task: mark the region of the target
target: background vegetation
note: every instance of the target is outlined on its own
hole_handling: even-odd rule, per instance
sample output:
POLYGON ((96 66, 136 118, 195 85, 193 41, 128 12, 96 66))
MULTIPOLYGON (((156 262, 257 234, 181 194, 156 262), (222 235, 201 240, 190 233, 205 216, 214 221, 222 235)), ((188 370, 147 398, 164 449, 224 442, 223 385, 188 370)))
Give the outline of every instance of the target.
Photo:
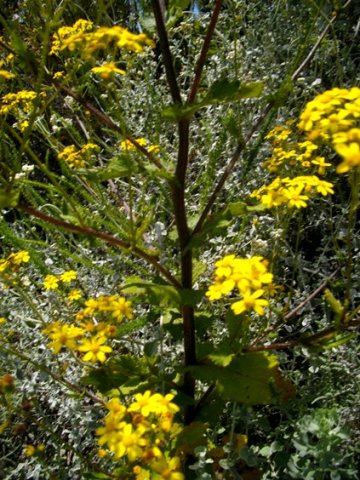
MULTIPOLYGON (((268 135, 274 127, 287 125, 293 130, 292 147, 304 139, 296 124, 307 103, 324 90, 359 86, 359 43, 360 8, 355 1, 241 1, 115 1, 0 0, 0 239, 0 336, 0 477, 5 479, 162 478, 172 479, 355 479, 360 469, 360 369, 358 340, 359 296, 358 166, 342 175, 335 171, 341 157, 327 144, 320 151, 331 165, 324 178, 335 186, 333 195, 311 197, 306 208, 266 208, 251 193, 274 180, 274 173, 264 167, 274 148, 268 135), (97 443, 110 398, 119 398, 130 410, 139 392, 170 393, 179 410, 171 413, 172 430, 152 427, 162 456, 132 460, 129 450, 115 458, 97 443), (210 302, 206 293, 214 281, 215 263, 231 253, 238 258, 266 257, 275 293, 262 315, 248 310, 236 316, 230 307, 237 293, 210 302), (73 25, 80 19, 93 22, 94 27, 120 25, 149 39, 141 52, 116 47, 109 41, 86 57, 78 47, 51 52, 60 28, 73 25), (103 351, 107 358, 89 358, 55 335, 54 324, 78 325, 88 300, 111 297, 118 305, 92 311, 93 328, 105 322, 108 329, 101 334, 113 351, 103 351), (22 96, 14 108, 6 109, 6 94, 27 91, 35 92, 29 103, 22 96), (92 69, 111 62, 119 71, 107 72, 92 69), (76 272, 76 278, 61 277, 67 272, 76 272), (132 303, 127 310, 120 298, 132 303)), ((282 176, 303 175, 302 166, 285 164, 282 176)))

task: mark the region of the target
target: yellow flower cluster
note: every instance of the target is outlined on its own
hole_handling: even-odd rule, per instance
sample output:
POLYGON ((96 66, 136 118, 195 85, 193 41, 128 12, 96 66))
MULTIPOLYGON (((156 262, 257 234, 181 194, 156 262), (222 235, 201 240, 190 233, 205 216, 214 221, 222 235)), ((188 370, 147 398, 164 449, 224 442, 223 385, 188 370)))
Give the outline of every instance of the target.
MULTIPOLYGON (((159 153, 160 149, 159 145, 148 144, 150 143, 144 138, 142 137, 138 138, 134 140, 141 146, 146 148, 149 153, 153 153, 154 154, 159 153)), ((136 151, 136 147, 130 140, 126 139, 120 143, 120 145, 121 149, 126 151, 127 152, 136 151)))
POLYGON ((38 96, 36 92, 27 90, 22 90, 16 93, 9 93, 5 95, 1 98, 0 114, 6 114, 12 111, 19 109, 26 113, 31 112, 35 100, 38 96))
POLYGON ((97 152, 99 150, 99 146, 95 144, 91 143, 86 143, 81 149, 77 149, 75 145, 71 145, 66 147, 60 152, 58 154, 58 159, 63 160, 68 164, 70 168, 84 168, 86 165, 86 160, 93 152, 97 152))
POLYGON ((43 453, 45 449, 45 445, 43 444, 34 445, 30 444, 28 444, 24 446, 23 452, 25 456, 30 457, 34 456, 35 455, 43 453))
POLYGON ((131 302, 122 297, 118 295, 113 295, 105 296, 106 295, 95 298, 91 298, 85 301, 85 308, 80 311, 76 316, 76 320, 83 320, 84 318, 93 317, 96 315, 109 314, 117 321, 121 321, 125 317, 130 320, 133 316, 133 312, 132 309, 131 302))
POLYGON ((91 21, 80 19, 75 22, 73 26, 66 26, 59 28, 57 32, 53 35, 51 48, 50 55, 56 54, 60 52, 63 48, 63 44, 69 37, 78 35, 83 33, 87 31, 91 31, 93 28, 93 24, 91 21))
POLYGON ((30 259, 30 254, 26 251, 21 251, 10 254, 5 258, 0 259, 0 278, 3 282, 5 287, 6 287, 16 282, 16 275, 19 269, 21 264, 28 263, 30 259))
POLYGON ((115 74, 126 75, 125 71, 116 67, 116 65, 112 62, 108 62, 103 64, 100 66, 94 67, 90 70, 95 74, 99 74, 101 78, 106 80, 112 78, 115 74))
POLYGON ((9 72, 9 71, 4 69, 3 67, 6 67, 8 63, 11 63, 14 58, 14 55, 12 54, 8 54, 5 59, 0 59, 0 79, 9 80, 16 77, 17 76, 13 73, 9 72))
POLYGON ((209 287, 206 295, 211 301, 216 300, 236 290, 240 293, 241 299, 232 303, 231 308, 236 315, 249 311, 254 311, 260 315, 264 315, 264 307, 269 306, 269 301, 262 297, 266 294, 267 288, 273 283, 273 275, 267 271, 268 263, 263 257, 257 256, 249 258, 236 258, 235 255, 229 255, 216 262, 215 277, 215 283, 209 287))
POLYGON ((316 150, 318 150, 319 146, 308 140, 300 142, 293 139, 293 132, 290 128, 282 126, 277 126, 267 134, 265 138, 271 141, 273 150, 272 155, 265 163, 264 165, 270 172, 274 172, 278 171, 280 167, 290 170, 297 166, 308 169, 316 169, 318 175, 324 175, 326 169, 332 165, 326 162, 324 157, 316 155, 316 150))
MULTIPOLYGON (((116 295, 102 296, 94 299, 92 297, 84 302, 85 307, 75 315, 75 323, 70 325, 64 324, 59 321, 49 324, 42 332, 50 338, 49 346, 56 355, 64 348, 83 354, 82 360, 86 362, 106 362, 106 354, 112 353, 112 348, 105 344, 109 338, 116 336, 116 326, 111 322, 117 322, 122 321, 124 317, 131 319, 133 315, 131 302, 120 296, 116 295)), ((66 281, 64 276, 71 272, 66 272, 60 276, 62 281, 66 281)), ((54 276, 58 282, 59 277, 54 276)), ((76 292, 74 289, 70 294, 76 292)))
MULTIPOLYGON (((15 78, 16 75, 6 70, 0 68, 0 75, 0 79, 9 80, 13 78, 15 78)), ((1 67, 1 61, 0 63, 0 67, 1 67)))
POLYGON ((144 50, 144 45, 154 46, 154 42, 148 38, 145 34, 133 34, 126 29, 120 26, 102 27, 93 30, 93 24, 84 20, 79 19, 72 27, 61 27, 53 37, 53 41, 50 53, 52 54, 57 53, 66 49, 73 51, 79 48, 84 58, 91 58, 95 52, 111 48, 124 49, 140 53, 144 50))
POLYGON ((145 391, 143 394, 139 393, 135 395, 134 401, 127 407, 120 403, 119 398, 112 398, 106 405, 108 412, 104 420, 104 425, 95 431, 99 437, 98 442, 101 447, 106 445, 108 449, 116 460, 126 456, 130 463, 135 463, 133 470, 137 480, 150 479, 184 480, 184 475, 179 471, 181 464, 179 457, 169 458, 168 452, 172 441, 181 430, 180 425, 174 423, 174 415, 179 411, 179 407, 172 402, 174 395, 170 393, 165 395, 145 391))
POLYGON ((320 194, 326 196, 334 193, 333 184, 321 179, 314 175, 308 176, 300 176, 292 178, 287 177, 283 178, 277 177, 268 185, 263 186, 257 190, 251 193, 252 197, 259 199, 262 205, 267 208, 277 207, 284 204, 290 208, 301 208, 306 207, 310 198, 317 194, 320 194))
POLYGON ((46 276, 43 283, 45 289, 48 290, 56 290, 59 286, 59 282, 68 283, 69 283, 77 278, 77 273, 73 270, 69 270, 59 275, 55 275, 51 274, 47 275, 46 276))
POLYGON ((352 169, 360 166, 360 87, 353 87, 348 89, 342 88, 335 88, 322 93, 309 102, 300 116, 299 129, 307 133, 308 140, 329 144, 332 146, 342 159, 342 161, 335 170, 339 173, 345 173, 352 169))

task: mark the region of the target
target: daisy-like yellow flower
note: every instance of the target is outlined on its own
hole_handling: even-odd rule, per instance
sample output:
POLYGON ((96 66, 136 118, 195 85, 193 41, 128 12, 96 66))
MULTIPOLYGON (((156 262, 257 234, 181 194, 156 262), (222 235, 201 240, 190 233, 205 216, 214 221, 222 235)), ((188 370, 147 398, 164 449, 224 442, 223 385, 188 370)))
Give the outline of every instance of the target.
POLYGON ((115 64, 111 62, 110 62, 100 65, 102 66, 94 67, 90 70, 95 74, 99 74, 101 78, 105 79, 106 80, 113 77, 114 75, 115 74, 126 75, 126 73, 124 70, 117 68, 115 64))
POLYGON ((151 464, 151 468, 160 475, 160 478, 171 480, 184 480, 185 478, 183 474, 179 471, 181 464, 180 457, 174 457, 170 459, 166 459, 163 455, 160 459, 155 459, 151 464))
POLYGON ((78 348, 78 352, 83 352, 86 354, 82 358, 83 361, 96 363, 98 361, 102 363, 106 361, 106 354, 112 352, 112 348, 108 345, 104 345, 107 340, 108 339, 104 336, 99 337, 95 336, 91 338, 83 340, 78 348))
POLYGON ((348 144, 336 144, 334 147, 337 153, 341 156, 343 161, 338 165, 336 169, 337 173, 346 173, 351 169, 360 166, 360 142, 358 143, 353 142, 348 144))
POLYGON ((128 411, 131 412, 137 412, 141 413, 142 416, 147 417, 151 414, 150 413, 154 412, 154 407, 155 407, 152 396, 151 391, 147 390, 142 395, 141 393, 135 394, 135 401, 129 406, 128 411))
POLYGON ((0 114, 6 114, 13 110, 17 108, 21 108, 25 112, 29 112, 32 110, 35 99, 38 97, 37 93, 34 91, 22 90, 15 93, 9 93, 5 95, 1 99, 0 114))
POLYGON ((262 316, 265 314, 264 307, 268 307, 269 303, 266 299, 260 298, 263 294, 264 290, 260 289, 252 293, 250 291, 243 294, 243 298, 239 301, 235 302, 231 305, 231 308, 236 315, 240 315, 242 313, 246 311, 254 311, 258 314, 262 316))
POLYGON ((81 290, 77 289, 72 289, 68 294, 68 300, 72 302, 73 301, 78 300, 82 297, 82 293, 81 290))
POLYGON ((59 278, 56 276, 51 274, 47 274, 45 278, 43 284, 45 289, 48 290, 54 290, 58 289, 59 285, 59 278))
POLYGON ((288 189, 284 189, 283 192, 287 200, 287 203, 290 208, 294 207, 298 208, 302 208, 307 206, 306 200, 307 202, 310 198, 306 195, 302 195, 303 185, 296 187, 289 187, 288 189))
POLYGON ((73 280, 77 278, 77 274, 76 271, 72 270, 70 270, 61 274, 59 277, 60 280, 65 283, 69 283, 73 280))
POLYGON ((16 265, 20 265, 22 263, 28 263, 30 259, 30 257, 29 252, 25 251, 21 251, 14 253, 10 254, 8 258, 12 263, 16 265))
POLYGON ((77 344, 76 339, 85 333, 82 328, 76 327, 72 325, 62 324, 59 322, 55 322, 44 329, 43 333, 47 334, 52 341, 49 346, 56 355, 65 347, 73 351, 77 349, 77 344))
MULTIPOLYGON (((136 147, 130 140, 126 139, 122 141, 121 140, 120 145, 121 149, 127 151, 136 150, 136 147)), ((137 138, 135 139, 138 144, 145 147, 147 145, 147 141, 145 138, 141 137, 142 138, 137 138)))
POLYGON ((112 312, 112 316, 117 320, 119 321, 123 319, 123 317, 125 317, 129 319, 132 319, 133 315, 133 313, 131 305, 132 305, 130 301, 126 300, 125 298, 116 296, 111 302, 109 306, 109 310, 112 312))

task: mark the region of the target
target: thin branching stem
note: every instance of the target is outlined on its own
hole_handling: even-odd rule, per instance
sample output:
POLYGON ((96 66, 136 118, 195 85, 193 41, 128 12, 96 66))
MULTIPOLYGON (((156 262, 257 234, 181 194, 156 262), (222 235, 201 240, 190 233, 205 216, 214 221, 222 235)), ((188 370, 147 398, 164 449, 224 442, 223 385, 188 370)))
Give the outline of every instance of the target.
POLYGON ((188 103, 193 103, 196 97, 202 75, 203 70, 206 60, 211 41, 219 16, 222 4, 222 0, 216 0, 211 19, 209 23, 205 38, 203 44, 198 61, 196 65, 194 77, 188 97, 188 103))
POLYGON ((168 280, 170 284, 177 288, 180 288, 180 284, 174 276, 164 267, 157 261, 155 257, 136 246, 132 246, 131 243, 125 241, 117 238, 108 233, 99 231, 90 227, 76 225, 59 219, 46 214, 28 205, 20 204, 17 208, 47 223, 72 232, 91 237, 100 239, 108 244, 119 247, 130 252, 137 257, 145 260, 155 268, 164 278, 168 280))
POLYGON ((82 105, 94 116, 103 124, 110 128, 112 130, 118 133, 127 140, 138 150, 152 163, 159 169, 165 169, 161 163, 158 158, 147 150, 144 146, 140 145, 138 141, 130 135, 125 132, 123 128, 122 128, 114 122, 110 116, 96 108, 92 103, 88 101, 83 99, 67 86, 56 83, 56 86, 62 91, 82 105))

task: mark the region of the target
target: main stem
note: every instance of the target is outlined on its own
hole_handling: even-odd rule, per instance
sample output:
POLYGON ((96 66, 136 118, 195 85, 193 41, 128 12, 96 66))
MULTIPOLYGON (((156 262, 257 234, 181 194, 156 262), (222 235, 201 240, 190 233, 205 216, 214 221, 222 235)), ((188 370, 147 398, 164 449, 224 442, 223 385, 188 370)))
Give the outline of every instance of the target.
MULTIPOLYGON (((175 173, 176 180, 172 186, 172 193, 176 226, 179 240, 180 252, 181 284, 183 289, 192 289, 193 285, 192 262, 192 249, 187 247, 190 237, 190 232, 187 221, 185 201, 185 179, 188 160, 189 144, 189 136, 190 122, 187 120, 181 120, 178 125, 179 143, 177 167, 175 173)), ((184 341, 184 345, 185 367, 196 364, 196 346, 194 316, 194 307, 187 305, 183 305, 182 310, 184 341)), ((195 382, 190 372, 185 372, 183 388, 184 393, 192 399, 195 397, 195 382)), ((194 419, 194 405, 189 405, 185 411, 185 423, 188 424, 194 419)))
MULTIPOLYGON (((174 210, 174 216, 178 235, 180 251, 181 289, 192 289, 193 285, 192 270, 192 251, 188 247, 190 236, 190 232, 187 220, 185 201, 185 184, 189 153, 189 140, 190 120, 183 119, 178 122, 178 133, 179 141, 177 161, 174 180, 171 184, 171 191, 174 210)), ((161 5, 159 0, 151 0, 159 38, 159 43, 162 55, 163 63, 165 67, 166 77, 173 103, 177 105, 182 105, 182 100, 174 66, 162 10, 161 5)), ((194 317, 194 308, 189 305, 183 305, 181 311, 183 322, 185 368, 196 363, 196 351, 194 317)), ((184 378, 183 389, 184 393, 190 398, 191 404, 185 409, 185 423, 190 424, 194 418, 195 381, 190 372, 185 372, 184 378)))

